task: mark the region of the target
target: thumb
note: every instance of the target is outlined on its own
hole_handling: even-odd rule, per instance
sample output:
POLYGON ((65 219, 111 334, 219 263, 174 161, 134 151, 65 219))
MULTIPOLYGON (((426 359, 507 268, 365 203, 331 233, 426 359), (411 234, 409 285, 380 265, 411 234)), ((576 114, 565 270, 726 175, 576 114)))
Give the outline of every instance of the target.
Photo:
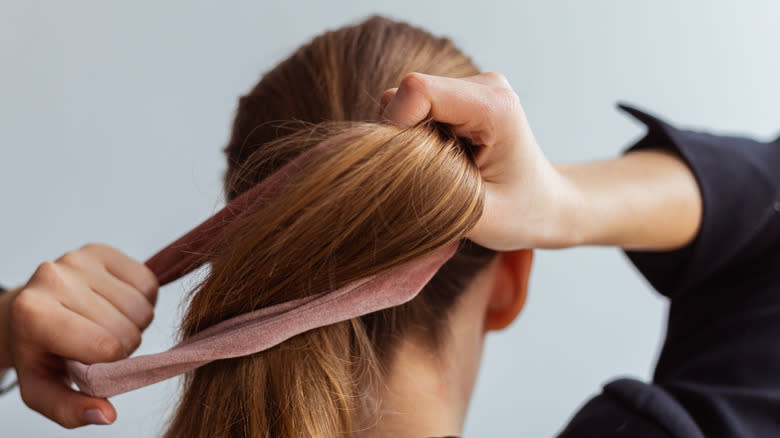
POLYGON ((22 372, 19 376, 19 387, 22 398, 27 406, 64 427, 70 429, 90 424, 106 425, 115 422, 117 415, 115 409, 107 399, 91 397, 70 388, 64 379, 48 375, 36 375, 36 371, 22 372))

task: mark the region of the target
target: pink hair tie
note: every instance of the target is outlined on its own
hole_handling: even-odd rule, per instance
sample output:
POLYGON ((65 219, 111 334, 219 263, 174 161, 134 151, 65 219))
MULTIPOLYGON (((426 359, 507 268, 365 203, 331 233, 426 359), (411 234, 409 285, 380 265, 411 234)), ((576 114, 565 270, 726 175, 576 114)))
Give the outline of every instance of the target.
MULTIPOLYGON (((110 397, 159 382, 182 374, 216 360, 246 356, 266 350, 292 337, 312 329, 344 321, 405 303, 416 296, 444 263, 453 256, 457 248, 457 241, 419 258, 371 277, 358 280, 341 288, 264 308, 223 321, 184 340, 165 352, 127 358, 113 362, 88 365, 75 361, 67 361, 67 369, 71 378, 83 392, 95 397, 110 397)), ((146 264, 156 275, 161 286, 170 283, 197 268, 205 262, 204 257, 218 240, 225 224, 240 215, 261 209, 268 200, 275 196, 280 185, 314 153, 327 145, 323 142, 312 150, 305 152, 251 189, 235 199, 213 216, 149 259, 146 264)))

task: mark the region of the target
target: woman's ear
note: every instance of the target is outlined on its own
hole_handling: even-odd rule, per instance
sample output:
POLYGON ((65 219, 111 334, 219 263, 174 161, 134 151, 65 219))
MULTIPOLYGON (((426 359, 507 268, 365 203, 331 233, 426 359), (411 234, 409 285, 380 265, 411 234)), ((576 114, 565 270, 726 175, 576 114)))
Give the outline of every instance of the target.
POLYGON ((528 284, 533 257, 533 249, 500 252, 497 270, 490 297, 485 318, 485 331, 502 330, 511 324, 522 310, 527 296, 528 284))

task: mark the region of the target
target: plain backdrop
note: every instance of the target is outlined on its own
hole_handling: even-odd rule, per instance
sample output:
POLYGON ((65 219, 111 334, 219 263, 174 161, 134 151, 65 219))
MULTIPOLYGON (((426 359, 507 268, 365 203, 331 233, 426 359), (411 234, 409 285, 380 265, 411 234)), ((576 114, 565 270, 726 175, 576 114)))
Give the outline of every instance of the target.
MULTIPOLYGON (((91 241, 108 243, 142 260, 214 212, 223 202, 220 179, 225 165, 220 151, 226 142, 236 102, 269 69, 313 35, 376 13, 403 19, 454 39, 484 70, 504 72, 519 94, 540 144, 555 162, 614 157, 645 131, 613 108, 617 100, 636 104, 687 127, 771 138, 780 130, 780 4, 774 1, 520 1, 516 0, 467 2, 403 0, 255 1, 0 1, 0 281, 9 287, 23 283, 38 264, 91 241)), ((664 329, 665 306, 616 249, 585 248, 577 250, 538 252, 527 308, 510 329, 490 337, 464 435, 472 437, 509 436, 548 437, 560 430, 574 411, 606 382, 621 375, 649 379, 664 329)), ((16 391, 0 399, 0 437, 145 437, 158 435, 176 399, 177 381, 171 381, 113 398, 120 417, 113 426, 64 430, 25 407, 16 391)), ((154 323, 146 332, 139 354, 159 351, 172 345, 184 295, 195 281, 192 277, 162 289, 154 323)))

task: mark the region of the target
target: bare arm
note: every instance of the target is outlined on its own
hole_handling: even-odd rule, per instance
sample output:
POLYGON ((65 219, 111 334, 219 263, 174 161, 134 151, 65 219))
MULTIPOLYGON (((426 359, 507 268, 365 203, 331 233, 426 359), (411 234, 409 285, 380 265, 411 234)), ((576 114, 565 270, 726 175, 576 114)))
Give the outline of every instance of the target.
POLYGON ((571 239, 566 246, 583 245, 602 245, 641 250, 672 250, 686 245, 694 239, 700 227, 702 211, 701 195, 695 178, 689 167, 677 154, 660 149, 638 151, 610 160, 555 166, 570 181, 579 194, 573 204, 571 216, 573 234, 563 230, 563 239, 571 239))

